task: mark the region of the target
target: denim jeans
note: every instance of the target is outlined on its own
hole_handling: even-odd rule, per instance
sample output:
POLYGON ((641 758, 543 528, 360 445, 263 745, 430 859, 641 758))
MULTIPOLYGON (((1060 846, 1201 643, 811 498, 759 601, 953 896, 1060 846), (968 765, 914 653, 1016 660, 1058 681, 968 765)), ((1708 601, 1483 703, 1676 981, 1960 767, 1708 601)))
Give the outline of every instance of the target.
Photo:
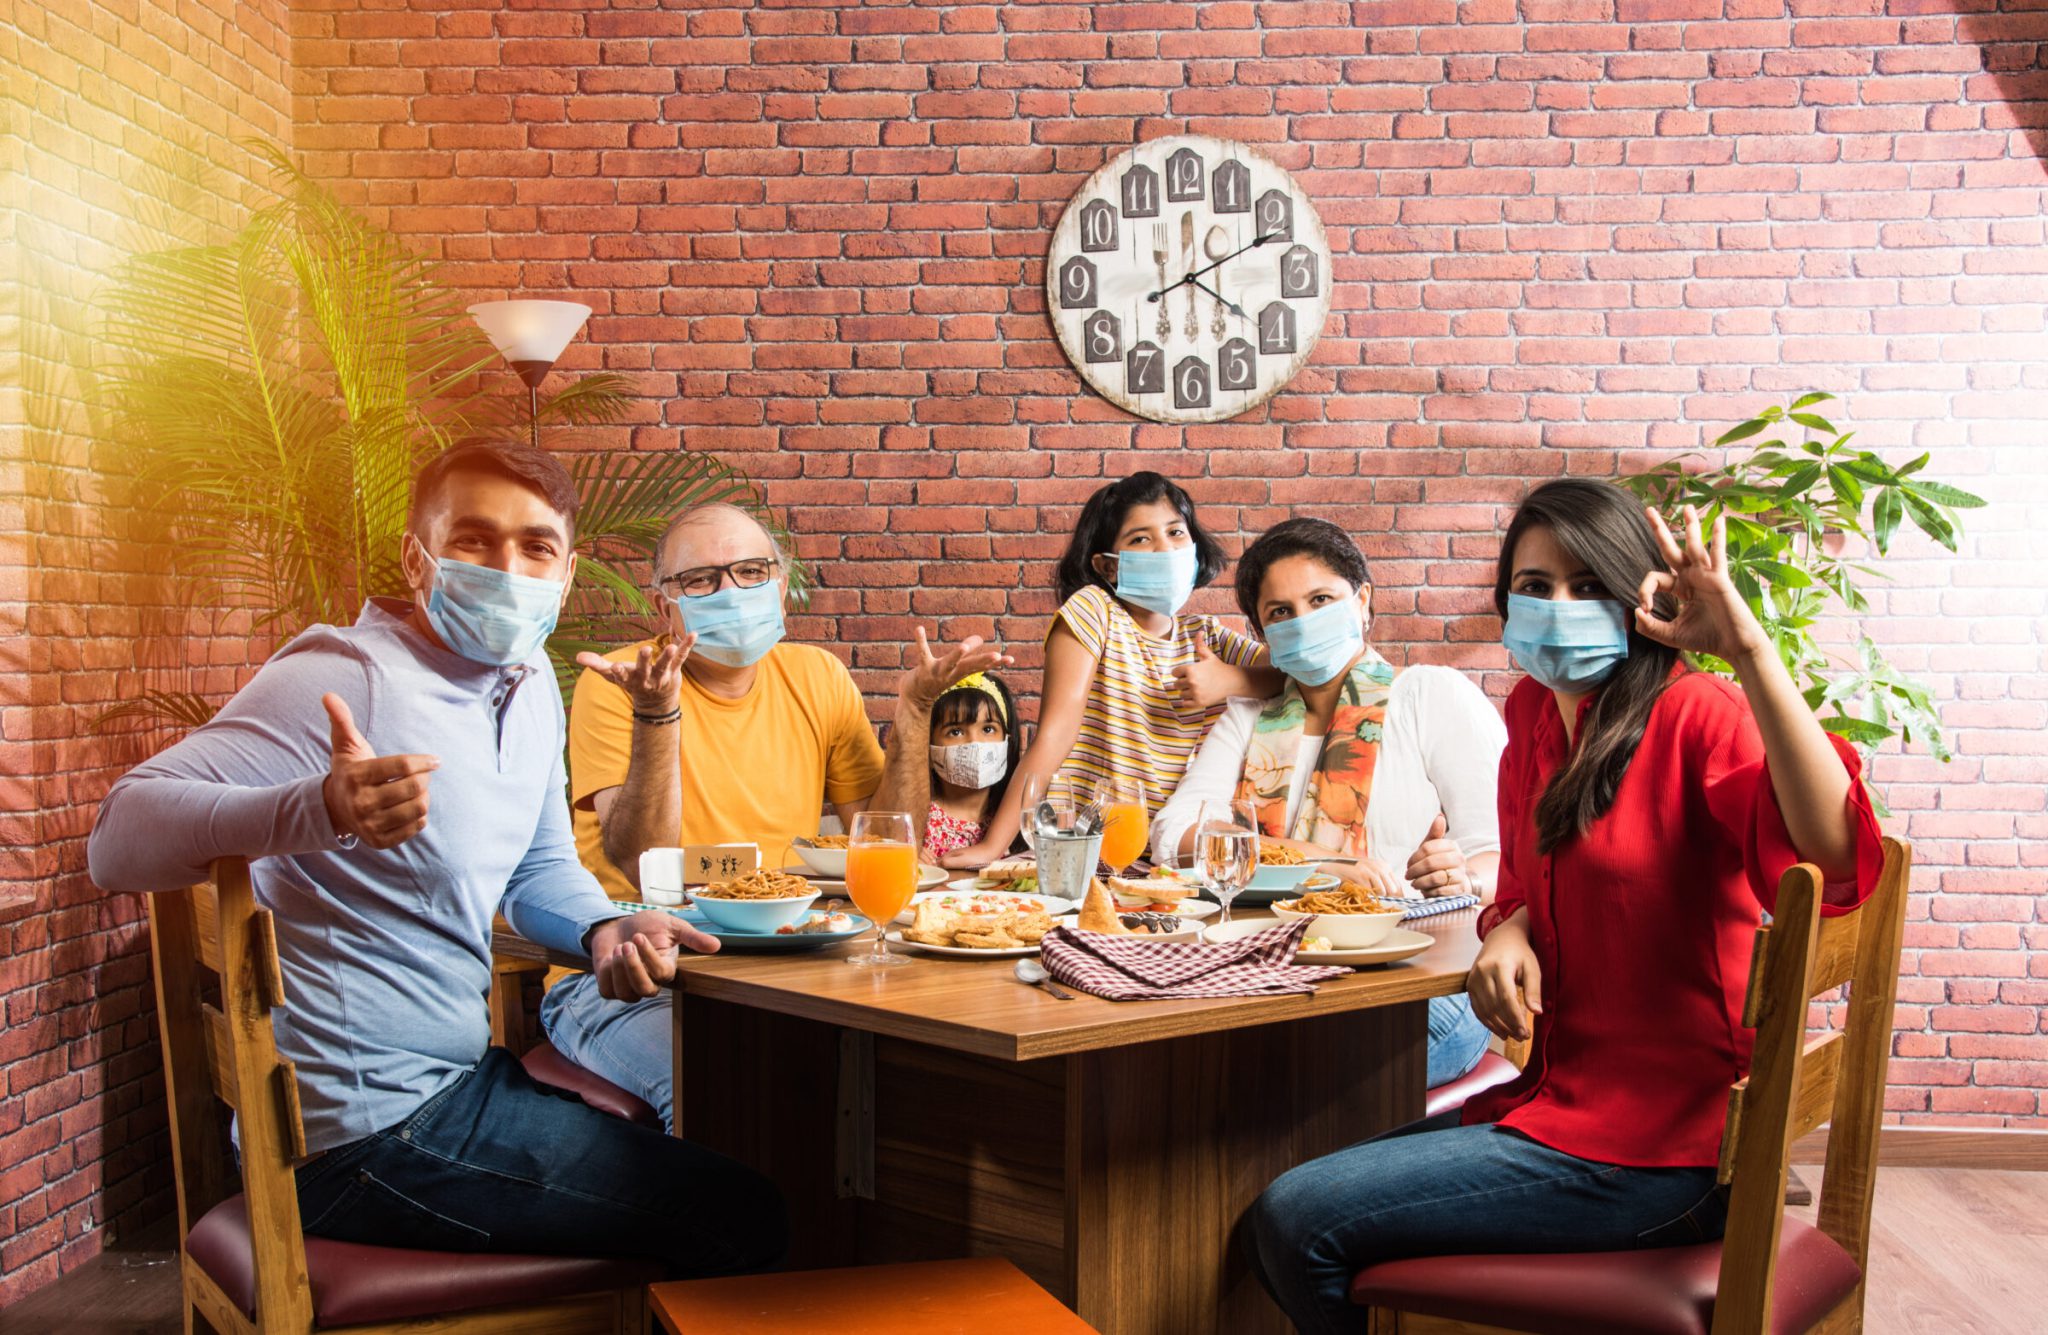
POLYGON ((573 1095, 536 1084, 506 1050, 492 1047, 475 1070, 432 1098, 401 1123, 327 1153, 297 1172, 302 1223, 307 1234, 378 1245, 433 1250, 642 1257, 662 1263, 671 1277, 722 1275, 771 1268, 786 1248, 785 1208, 774 1186, 746 1167, 709 1150, 592 1109, 573 1095))
POLYGON ((673 1127, 673 994, 665 988, 653 998, 635 1002, 611 1001, 600 996, 594 975, 580 974, 562 980, 546 992, 539 1015, 550 1042, 571 1062, 638 1096, 656 1110, 664 1127, 673 1127))
POLYGON ((1427 1087, 1434 1088, 1464 1075, 1476 1065, 1487 1047, 1488 1032, 1472 1011, 1467 994, 1457 994, 1452 996, 1431 998, 1428 1005, 1427 1087))
POLYGON ((1630 1168, 1579 1159, 1492 1124, 1459 1126, 1455 1111, 1415 1123, 1294 1168, 1276 1179, 1256 1201, 1247 1216, 1252 1268, 1298 1330, 1313 1335, 1366 1332, 1367 1310, 1349 1304, 1347 1294, 1352 1275, 1371 1263, 1422 1255, 1602 1251, 1691 1243, 1720 1237, 1726 1221, 1726 1199, 1713 1168, 1630 1168))

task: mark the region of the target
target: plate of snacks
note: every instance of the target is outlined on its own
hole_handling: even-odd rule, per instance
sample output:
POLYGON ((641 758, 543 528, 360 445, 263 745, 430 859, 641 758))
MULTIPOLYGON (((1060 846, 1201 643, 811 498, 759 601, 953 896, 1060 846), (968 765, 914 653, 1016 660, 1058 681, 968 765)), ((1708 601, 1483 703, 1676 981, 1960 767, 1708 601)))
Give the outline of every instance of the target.
POLYGON ((1363 949, 1379 943, 1398 924, 1408 905, 1401 900, 1382 898, 1370 887, 1360 882, 1340 882, 1332 889, 1307 891, 1291 899, 1276 900, 1270 907, 1275 916, 1284 920, 1310 918, 1309 937, 1326 937, 1338 949, 1363 949))
POLYGON ((972 915, 991 915, 1009 912, 1042 913, 1054 917, 1072 912, 1078 905, 1064 898, 1020 892, 976 890, 956 880, 948 889, 923 891, 913 896, 912 903, 895 921, 906 926, 911 923, 917 904, 932 902, 957 913, 972 915))
POLYGON ((872 930, 873 922, 865 916, 828 905, 824 911, 815 910, 768 933, 731 931, 708 923, 698 924, 721 942, 721 951, 752 953, 788 953, 815 950, 856 940, 872 930))
POLYGON ((889 939, 919 951, 946 956, 987 959, 1021 957, 1037 953, 1042 937, 1055 926, 1053 916, 1043 911, 1010 910, 986 913, 964 913, 927 899, 913 905, 911 925, 889 933, 889 939))
POLYGON ((1199 884, 1190 878, 1156 872, 1148 877, 1135 879, 1112 876, 1106 878, 1107 887, 1118 911, 1125 913, 1169 914, 1188 919, 1204 918, 1219 912, 1218 906, 1199 898, 1199 884))
MULTIPOLYGON (((1395 927, 1377 945, 1361 948, 1340 948, 1326 936, 1318 936, 1313 927, 1294 957, 1296 963, 1343 965, 1355 968, 1389 964, 1421 954, 1437 943, 1437 938, 1426 933, 1395 927)), ((1273 927, 1272 919, 1249 917, 1209 926, 1201 938, 1213 944, 1230 941, 1273 927)))
POLYGON ((819 888, 806 878, 775 871, 757 870, 740 877, 690 888, 691 905, 713 925, 727 931, 760 934, 771 934, 784 925, 797 922, 819 896, 819 888))
POLYGON ((1037 866, 1031 857, 1007 857, 986 865, 975 877, 965 878, 968 884, 952 883, 951 889, 1000 890, 1021 893, 1033 893, 1038 889, 1037 866))
POLYGON ((1172 913, 1118 910, 1112 896, 1101 880, 1092 880, 1087 895, 1077 914, 1059 919, 1059 925, 1070 930, 1110 935, 1142 937, 1157 940, 1198 940, 1201 926, 1192 919, 1172 913))

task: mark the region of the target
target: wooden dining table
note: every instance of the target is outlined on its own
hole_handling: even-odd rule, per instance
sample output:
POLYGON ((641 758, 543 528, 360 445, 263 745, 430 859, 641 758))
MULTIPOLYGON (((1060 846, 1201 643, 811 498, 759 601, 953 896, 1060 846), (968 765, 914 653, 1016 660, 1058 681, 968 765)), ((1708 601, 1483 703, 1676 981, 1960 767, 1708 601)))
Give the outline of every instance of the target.
MULTIPOLYGON (((675 980, 676 1133, 749 1164, 778 1184, 789 1203, 795 1268, 990 1255, 1005 1256, 1107 1335, 1254 1335, 1288 1328, 1247 1267, 1238 1233, 1248 1205, 1286 1169, 1422 1116, 1429 998, 1459 992, 1478 947, 1473 909, 1408 924, 1436 938, 1428 950, 1403 962, 1356 971, 1297 996, 1111 1002, 1082 994, 1063 1001, 1014 977, 1014 962, 915 955, 910 965, 882 971, 847 967, 852 945, 799 954, 729 953, 687 959, 675 980)), ((500 935, 506 954, 538 949, 500 935)))

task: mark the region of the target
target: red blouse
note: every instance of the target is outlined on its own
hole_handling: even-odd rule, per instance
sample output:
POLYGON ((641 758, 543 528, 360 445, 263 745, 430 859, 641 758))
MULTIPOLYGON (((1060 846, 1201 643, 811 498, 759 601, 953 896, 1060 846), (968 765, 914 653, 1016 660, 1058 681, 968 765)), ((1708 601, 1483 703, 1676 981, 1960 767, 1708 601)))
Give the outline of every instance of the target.
MULTIPOLYGON (((1481 935, 1525 905, 1530 938, 1540 966, 1543 1013, 1536 1018, 1530 1063, 1517 1080, 1473 1098, 1463 1111, 1465 1124, 1496 1121, 1573 1156, 1625 1166, 1703 1166, 1717 1163, 1728 1087, 1747 1072, 1754 1035, 1740 1024, 1754 934, 1785 870, 1799 861, 1774 796, 1759 732, 1740 688, 1718 675, 1680 670, 1652 710, 1647 728, 1609 810, 1587 832, 1539 855, 1534 825, 1536 801, 1571 751, 1552 692, 1527 678, 1509 695, 1498 801, 1503 849, 1496 906, 1481 918, 1481 935)), ((1882 860, 1879 828, 1863 783, 1852 781, 1846 812, 1857 833, 1854 880, 1827 886, 1824 913, 1845 912, 1872 893, 1882 860)), ((1832 738, 1852 778, 1861 772, 1853 749, 1832 738)))

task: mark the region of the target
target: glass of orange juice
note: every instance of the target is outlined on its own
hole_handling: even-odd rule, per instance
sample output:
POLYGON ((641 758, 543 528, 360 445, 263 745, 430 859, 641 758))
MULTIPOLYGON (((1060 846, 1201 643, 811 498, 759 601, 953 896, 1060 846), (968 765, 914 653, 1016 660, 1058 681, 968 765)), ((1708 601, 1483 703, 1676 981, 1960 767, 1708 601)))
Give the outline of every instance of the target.
POLYGON ((1104 817, 1101 857, 1106 865, 1120 872, 1126 870, 1142 856, 1146 848, 1149 831, 1149 818, 1145 786, 1139 779, 1113 778, 1099 787, 1098 794, 1104 817))
POLYGON ((846 865, 847 891, 857 907, 877 925, 873 952, 850 955, 847 962, 856 967, 886 968, 909 963, 907 956, 889 953, 886 939, 890 924, 909 904, 917 882, 917 866, 911 819, 908 813, 867 811, 854 815, 846 865))

